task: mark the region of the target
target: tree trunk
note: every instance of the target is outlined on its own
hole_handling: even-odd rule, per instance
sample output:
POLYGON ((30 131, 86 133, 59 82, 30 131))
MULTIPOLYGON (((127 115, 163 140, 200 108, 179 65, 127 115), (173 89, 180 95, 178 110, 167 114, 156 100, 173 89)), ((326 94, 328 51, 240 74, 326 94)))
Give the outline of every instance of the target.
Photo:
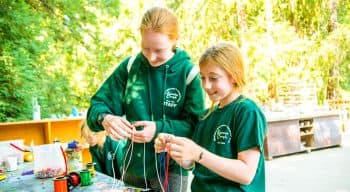
POLYGON ((335 30, 337 26, 337 22, 338 18, 337 12, 338 0, 329 0, 329 8, 331 13, 330 20, 328 28, 328 31, 329 33, 335 30))
MULTIPOLYGON (((338 64, 337 60, 334 60, 332 64, 332 67, 329 72, 329 77, 327 87, 327 99, 335 99, 341 97, 338 93, 339 81, 340 72, 339 69, 339 62, 338 64)), ((337 21, 337 9, 338 1, 336 0, 329 0, 329 8, 331 13, 328 28, 328 32, 330 33, 336 29, 337 21)))

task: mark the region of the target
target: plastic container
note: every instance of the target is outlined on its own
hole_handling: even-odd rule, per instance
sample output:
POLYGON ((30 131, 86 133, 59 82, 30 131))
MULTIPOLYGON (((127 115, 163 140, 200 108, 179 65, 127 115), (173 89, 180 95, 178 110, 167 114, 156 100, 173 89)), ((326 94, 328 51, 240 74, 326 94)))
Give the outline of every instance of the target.
POLYGON ((80 150, 69 148, 66 149, 66 154, 68 167, 68 171, 71 172, 80 172, 78 171, 82 170, 83 165, 82 162, 82 152, 80 150))

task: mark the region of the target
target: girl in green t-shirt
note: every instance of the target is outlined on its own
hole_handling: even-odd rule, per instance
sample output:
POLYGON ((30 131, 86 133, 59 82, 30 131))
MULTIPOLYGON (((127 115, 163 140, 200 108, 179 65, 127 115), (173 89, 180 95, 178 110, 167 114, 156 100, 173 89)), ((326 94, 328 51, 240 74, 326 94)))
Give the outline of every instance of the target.
POLYGON ((220 43, 207 49, 199 60, 200 72, 203 87, 213 103, 204 118, 197 125, 191 140, 183 137, 178 137, 168 134, 160 133, 155 142, 155 150, 158 152, 168 151, 173 159, 184 168, 190 168, 194 166, 193 172, 194 176, 191 186, 191 191, 252 191, 256 192, 265 191, 265 174, 264 151, 263 149, 267 126, 265 116, 255 102, 248 98, 242 96, 242 89, 245 84, 244 75, 244 66, 241 54, 238 48, 228 43, 220 43))
POLYGON ((105 131, 96 132, 92 132, 88 126, 84 123, 81 128, 81 134, 82 138, 86 140, 89 145, 89 151, 91 155, 95 170, 115 178, 120 179, 121 175, 120 170, 122 160, 121 156, 122 150, 125 145, 125 141, 116 141, 112 140, 109 136, 107 136, 105 131))

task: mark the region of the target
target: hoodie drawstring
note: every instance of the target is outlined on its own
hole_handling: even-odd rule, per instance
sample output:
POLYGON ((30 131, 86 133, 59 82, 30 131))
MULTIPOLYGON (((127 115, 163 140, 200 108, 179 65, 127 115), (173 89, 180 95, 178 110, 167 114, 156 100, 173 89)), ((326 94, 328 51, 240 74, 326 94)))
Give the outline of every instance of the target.
POLYGON ((162 106, 163 120, 166 120, 165 107, 165 99, 166 99, 165 97, 166 93, 165 93, 167 86, 166 88, 167 77, 169 66, 170 65, 166 65, 165 68, 164 82, 163 85, 163 97, 162 106))
MULTIPOLYGON (((167 77, 168 73, 169 65, 165 65, 165 72, 163 80, 163 84, 162 91, 163 95, 162 100, 162 120, 166 120, 165 106, 164 102, 165 104, 166 95, 165 97, 166 93, 165 93, 167 86, 166 88, 167 77)), ((151 121, 154 121, 153 107, 152 98, 151 84, 150 75, 150 69, 148 66, 148 74, 147 78, 148 84, 148 91, 149 101, 150 117, 151 121)))
POLYGON ((149 102, 150 116, 150 120, 153 121, 154 121, 153 108, 152 101, 152 97, 150 85, 151 85, 150 74, 150 69, 148 66, 147 70, 148 68, 148 73, 147 77, 148 83, 148 90, 149 102))

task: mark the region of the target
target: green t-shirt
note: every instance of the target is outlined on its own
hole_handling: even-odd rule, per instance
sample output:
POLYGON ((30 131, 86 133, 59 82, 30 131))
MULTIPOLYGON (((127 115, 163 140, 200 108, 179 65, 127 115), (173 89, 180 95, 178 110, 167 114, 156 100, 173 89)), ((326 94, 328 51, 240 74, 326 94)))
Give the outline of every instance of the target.
POLYGON ((112 177, 119 178, 121 177, 120 171, 119 171, 122 164, 122 151, 126 144, 125 140, 120 141, 116 141, 112 140, 109 136, 106 136, 106 139, 102 149, 100 148, 96 145, 92 147, 89 148, 92 158, 92 160, 95 164, 95 170, 110 176, 112 177), (113 167, 114 169, 114 174, 113 171, 113 167), (112 164, 113 161, 113 166, 112 164))
POLYGON ((226 179, 213 172, 200 164, 196 164, 195 168, 193 172, 194 176, 191 186, 191 190, 195 192, 198 191, 204 192, 221 191, 229 192, 236 191, 244 191, 265 192, 265 173, 264 152, 263 148, 266 131, 267 126, 265 116, 256 104, 251 100, 241 95, 239 98, 223 108, 217 108, 205 119, 199 123, 194 132, 193 139, 196 143, 205 148, 209 151, 223 157, 234 159, 237 159, 238 153, 255 147, 259 148, 261 153, 255 177, 254 178, 250 185, 243 185, 226 179))

